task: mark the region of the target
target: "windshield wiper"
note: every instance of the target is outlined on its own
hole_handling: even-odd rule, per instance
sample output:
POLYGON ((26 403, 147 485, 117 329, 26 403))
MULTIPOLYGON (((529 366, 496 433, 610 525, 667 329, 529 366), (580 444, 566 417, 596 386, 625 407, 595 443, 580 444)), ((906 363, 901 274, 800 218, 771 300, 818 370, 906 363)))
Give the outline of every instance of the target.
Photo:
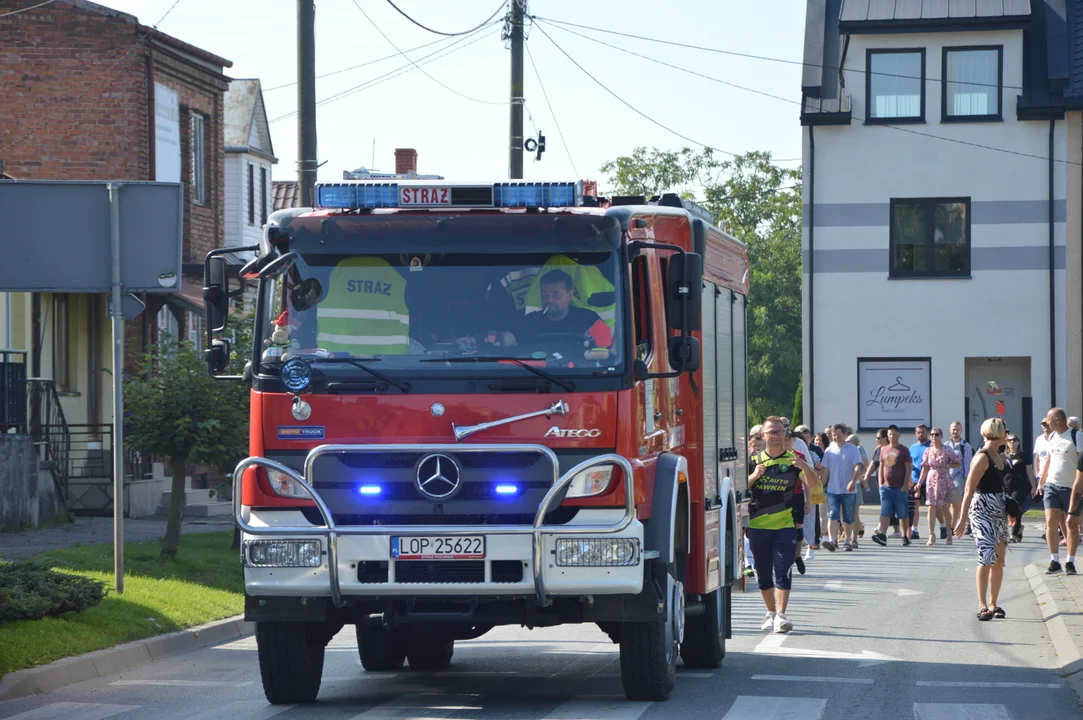
POLYGON ((422 359, 420 362, 432 363, 433 362, 466 363, 499 362, 503 361, 512 362, 545 379, 559 386, 569 392, 573 392, 575 387, 573 382, 564 381, 552 374, 527 363, 520 358, 509 356, 460 356, 456 357, 422 359))
POLYGON ((359 358, 319 357, 305 358, 310 364, 339 363, 345 363, 353 366, 366 372, 380 380, 399 389, 404 393, 409 393, 413 387, 407 382, 399 382, 386 375, 367 366, 364 362, 379 362, 382 358, 369 357, 359 358))

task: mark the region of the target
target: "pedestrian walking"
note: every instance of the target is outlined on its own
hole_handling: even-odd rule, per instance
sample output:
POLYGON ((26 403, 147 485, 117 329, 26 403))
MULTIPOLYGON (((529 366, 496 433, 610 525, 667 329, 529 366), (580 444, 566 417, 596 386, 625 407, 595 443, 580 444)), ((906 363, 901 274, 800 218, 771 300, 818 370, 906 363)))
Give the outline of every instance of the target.
POLYGON ((1075 508, 1076 515, 1067 514, 1072 507, 1072 488, 1074 483, 1076 466, 1083 451, 1083 433, 1068 427, 1066 412, 1057 406, 1047 413, 1046 420, 1051 432, 1047 440, 1047 457, 1043 465, 1038 485, 1041 490, 1046 514, 1046 538, 1051 560, 1046 573, 1053 574, 1062 570, 1059 560, 1057 534, 1066 519, 1065 535, 1067 548, 1067 556, 1064 568, 1067 574, 1076 575, 1075 554, 1079 544, 1080 507, 1075 508))
POLYGON ((912 485, 910 495, 908 499, 908 509, 910 521, 910 538, 914 540, 921 539, 917 528, 919 517, 919 508, 924 499, 923 489, 919 485, 923 456, 931 444, 927 425, 919 424, 915 429, 916 442, 909 447, 912 463, 912 485))
POLYGON ((845 551, 852 551, 853 547, 850 538, 853 532, 856 504, 856 486, 864 468, 860 453, 856 447, 847 442, 847 427, 843 424, 836 424, 833 429, 833 442, 824 455, 823 464, 828 474, 828 481, 826 490, 829 524, 828 539, 822 542, 823 546, 833 553, 842 540, 845 551))
POLYGON ((813 467, 784 448, 784 429, 778 417, 771 416, 764 421, 762 431, 767 447, 755 456, 756 467, 748 479, 752 495, 749 509, 748 532, 754 558, 758 584, 767 610, 761 628, 784 634, 794 627, 785 614, 791 590, 791 576, 794 563, 797 538, 793 515, 793 498, 797 484, 803 484, 806 492, 815 476, 813 467))
MULTIPOLYGON (((806 500, 806 494, 803 487, 803 483, 799 483, 795 486, 792 509, 794 524, 796 532, 795 555, 795 564, 800 575, 805 575, 806 567, 801 556, 804 531, 804 520, 806 500)), ((784 448, 786 452, 791 453, 811 466, 813 463, 810 459, 811 452, 805 447, 804 451, 798 450, 795 446, 798 440, 794 431, 784 425, 787 418, 782 418, 784 426, 784 448)), ((803 440, 800 445, 804 446, 803 440)))
MULTIPOLYGON (((923 486, 928 510, 929 537, 926 544, 934 547, 936 543, 936 520, 946 523, 950 518, 951 495, 954 489, 954 483, 951 476, 951 469, 960 466, 960 456, 944 442, 943 431, 938 427, 933 427, 930 432, 931 443, 924 453, 921 473, 919 477, 918 485, 923 486)), ((944 543, 952 545, 951 538, 946 538, 944 543)))
MULTIPOLYGON (((979 606, 977 618, 982 621, 1006 617, 1006 612, 997 604, 1002 582, 1007 539, 1009 534, 1003 473, 1005 469, 999 450, 1007 432, 1003 420, 995 417, 986 420, 980 428, 984 443, 974 457, 969 472, 962 505, 968 509, 968 519, 977 545, 979 560, 975 579, 979 606)), ((954 529, 955 537, 960 538, 964 535, 967 518, 960 518, 954 529)))
MULTIPOLYGON (((860 495, 856 496, 854 530, 853 535, 850 539, 854 548, 858 549, 858 538, 864 538, 864 527, 861 517, 861 507, 865 500, 866 495, 869 491, 869 487, 864 473, 860 479, 861 490, 860 495)), ((854 446, 859 450, 862 460, 863 465, 867 468, 870 464, 869 457, 859 438, 856 434, 850 433, 847 438, 847 442, 854 446)), ((847 428, 848 432, 852 428, 847 428)))
POLYGON ((963 437, 963 429, 961 423, 956 420, 949 425, 950 438, 945 443, 960 456, 960 466, 951 469, 951 475, 954 487, 951 497, 950 512, 950 520, 947 525, 941 524, 941 539, 950 539, 949 528, 954 528, 963 513, 962 500, 968 472, 973 456, 973 447, 963 437))
POLYGON ((912 480, 912 461, 909 449, 900 443, 901 433, 897 426, 891 424, 887 429, 887 444, 880 448, 880 468, 878 474, 878 484, 881 501, 879 530, 871 537, 878 545, 886 546, 887 542, 886 529, 893 518, 898 519, 902 527, 901 539, 904 546, 910 545, 910 523, 907 501, 912 480))
MULTIPOLYGON (((1023 449, 1019 437, 1014 433, 1008 432, 1005 439, 1006 451, 1006 488, 1009 497, 1019 504, 1021 512, 1026 512, 1029 508, 1036 491, 1037 483, 1030 454, 1023 449)), ((1009 542, 1017 543, 1021 541, 1023 536, 1023 522, 1017 522, 1012 528, 1012 535, 1009 542)))

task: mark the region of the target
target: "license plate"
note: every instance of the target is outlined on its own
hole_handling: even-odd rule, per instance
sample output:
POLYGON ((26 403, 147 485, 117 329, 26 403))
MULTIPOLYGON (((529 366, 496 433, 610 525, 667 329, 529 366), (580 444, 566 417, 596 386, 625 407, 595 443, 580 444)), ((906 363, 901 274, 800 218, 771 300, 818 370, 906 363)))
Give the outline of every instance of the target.
POLYGON ((468 536, 450 537, 430 536, 404 537, 392 536, 391 541, 391 558, 397 560, 438 560, 485 559, 485 536, 468 536))

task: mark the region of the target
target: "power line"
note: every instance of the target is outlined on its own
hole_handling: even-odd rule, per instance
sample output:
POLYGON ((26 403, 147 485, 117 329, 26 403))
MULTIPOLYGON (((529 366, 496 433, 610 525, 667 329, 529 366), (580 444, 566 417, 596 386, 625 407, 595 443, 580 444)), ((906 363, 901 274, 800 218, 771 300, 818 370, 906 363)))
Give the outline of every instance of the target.
MULTIPOLYGON (((600 87, 621 103, 646 120, 674 135, 687 141, 713 151, 736 157, 741 154, 714 147, 685 135, 669 127, 649 116, 616 93, 587 70, 564 50, 546 31, 542 25, 537 24, 537 29, 571 62, 581 71, 600 87)), ((790 160, 781 160, 777 162, 787 162, 790 160)))
MULTIPOLYGON (((637 40, 731 56, 820 69, 830 71, 844 71, 878 76, 917 80, 926 80, 934 82, 945 82, 940 78, 934 78, 869 70, 862 68, 846 68, 748 53, 737 52, 679 42, 648 37, 537 16, 530 16, 530 20, 539 20, 562 26, 568 26, 637 40)), ((1021 86, 1002 85, 997 83, 947 81, 962 85, 1024 90, 1021 86)))
MULTIPOLYGON (((632 51, 565 28, 558 28, 564 31, 588 40, 655 63, 705 79, 752 93, 795 105, 802 106, 801 102, 723 80, 632 51)), ((1048 156, 1030 153, 953 138, 915 130, 908 127, 886 123, 876 123, 879 126, 919 136, 1012 155, 1048 161, 1048 156)), ((1071 165, 1080 165, 1081 163, 1054 157, 1052 161, 1071 165)), ((865 121, 851 110, 852 117, 859 122, 865 121)), ((791 160, 777 160, 773 162, 788 162, 791 160)), ((537 18, 543 22, 553 22, 537 18)))
MULTIPOLYGON (((510 103, 507 101, 501 101, 497 102, 479 99, 462 93, 447 85, 437 79, 418 65, 395 44, 372 20, 360 5, 357 0, 352 0, 353 3, 366 19, 388 43, 392 45, 398 52, 431 80, 452 93, 466 99, 480 104, 505 106, 510 103)), ((481 30, 484 26, 477 28, 481 30)))
MULTIPOLYGON (((322 99, 315 104, 320 107, 363 91, 389 80, 393 79, 413 70, 417 66, 412 63, 407 63, 345 90, 322 99)), ((428 64, 467 47, 487 37, 485 33, 478 31, 474 38, 467 41, 469 37, 463 37, 448 44, 418 59, 419 64, 428 64)), ((269 123, 275 123, 297 115, 297 111, 292 111, 272 119, 269 123)), ((446 42, 444 39, 438 42, 446 42)))
MULTIPOLYGON (((21 137, 3 147, 1 151, 7 151, 33 136, 37 131, 69 109, 78 102, 89 92, 111 76, 113 71, 152 34, 148 32, 143 35, 94 82, 87 86, 72 100, 38 124, 21 137)), ((151 30, 157 30, 158 26, 165 20, 181 0, 175 0, 172 4, 153 26, 151 30)), ((74 123, 78 125, 82 117, 74 123)))
MULTIPOLYGON (((399 57, 399 53, 394 53, 389 55, 362 63, 326 73, 321 75, 317 75, 315 79, 322 79, 364 67, 394 58, 399 57)), ((446 41, 445 39, 440 38, 409 49, 403 52, 409 53, 446 41)), ((297 85, 297 80, 272 87, 263 89, 264 94, 274 91, 297 85)))
POLYGON ((386 1, 401 15, 415 25, 431 33, 448 37, 467 35, 485 26, 497 16, 506 4, 506 0, 501 2, 500 6, 484 21, 475 27, 465 31, 453 33, 439 31, 424 25, 409 15, 401 9, 391 0, 386 1))
POLYGON ((32 6, 0 14, 0 18, 6 17, 19 14, 25 12, 36 9, 55 2, 55 0, 46 0, 44 1, 32 6))
POLYGON ((556 116, 533 58, 528 43, 524 43, 527 55, 544 98, 549 108, 550 114, 556 127, 563 146, 576 179, 580 177, 556 116))

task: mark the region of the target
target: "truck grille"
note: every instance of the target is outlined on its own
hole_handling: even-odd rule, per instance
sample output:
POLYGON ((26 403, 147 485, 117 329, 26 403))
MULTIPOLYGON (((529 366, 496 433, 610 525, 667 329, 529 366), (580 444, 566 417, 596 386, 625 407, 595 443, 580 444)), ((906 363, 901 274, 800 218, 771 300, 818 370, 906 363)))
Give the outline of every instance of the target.
POLYGON ((485 561, 452 560, 454 561, 396 561, 395 572, 396 581, 402 583, 484 583, 485 561))

